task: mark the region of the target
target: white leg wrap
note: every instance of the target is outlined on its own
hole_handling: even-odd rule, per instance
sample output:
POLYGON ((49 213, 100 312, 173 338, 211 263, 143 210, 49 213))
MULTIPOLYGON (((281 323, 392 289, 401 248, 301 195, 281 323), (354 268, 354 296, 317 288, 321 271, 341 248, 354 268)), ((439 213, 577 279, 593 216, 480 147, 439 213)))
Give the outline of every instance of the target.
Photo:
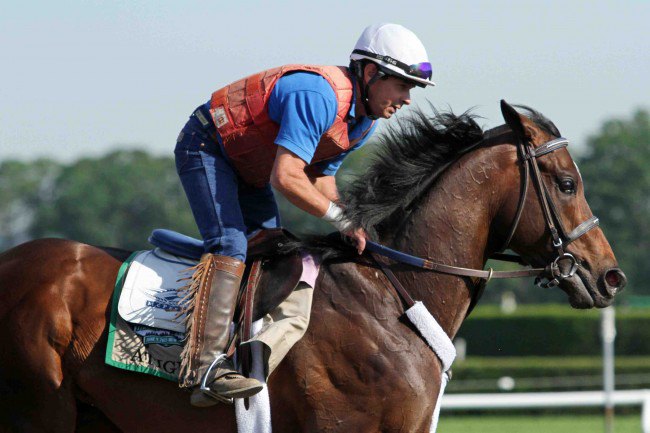
POLYGON ((410 308, 406 312, 409 319, 418 330, 433 350, 441 360, 443 367, 443 372, 449 370, 456 356, 456 350, 451 340, 435 319, 426 308, 422 302, 418 301, 410 308))
MULTIPOLYGON (((264 389, 257 394, 249 398, 249 407, 247 410, 244 404, 244 399, 235 399, 235 410, 237 422, 237 429, 238 433, 272 433, 270 403, 268 389, 265 380, 262 350, 261 344, 255 344, 250 347, 254 351, 253 356, 252 370, 250 376, 259 380, 264 384, 264 389)), ((252 333, 255 334, 259 332, 262 326, 262 318, 252 324, 252 333)))
POLYGON ((439 418, 441 403, 446 386, 449 381, 449 377, 447 372, 443 372, 442 375, 440 389, 438 397, 434 411, 432 416, 432 420, 429 433, 436 433, 437 426, 439 418))
POLYGON ((408 318, 418 330, 441 361, 443 373, 441 379, 439 395, 432 416, 432 420, 430 429, 430 433, 436 433, 442 397, 449 379, 447 372, 450 368, 456 356, 456 350, 450 338, 426 308, 423 303, 418 301, 410 308, 406 312, 408 318))

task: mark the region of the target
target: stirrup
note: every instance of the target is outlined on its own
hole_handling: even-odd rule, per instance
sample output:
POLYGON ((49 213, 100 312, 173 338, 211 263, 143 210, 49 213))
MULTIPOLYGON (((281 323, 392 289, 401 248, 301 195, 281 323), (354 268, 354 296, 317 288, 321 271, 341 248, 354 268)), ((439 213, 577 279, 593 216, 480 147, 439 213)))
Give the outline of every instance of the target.
POLYGON ((207 383, 207 380, 209 376, 211 371, 216 368, 225 361, 226 361, 227 357, 225 353, 216 357, 214 361, 210 365, 207 370, 202 379, 199 387, 200 391, 209 396, 221 402, 229 404, 234 404, 234 399, 232 398, 224 397, 211 391, 207 383))

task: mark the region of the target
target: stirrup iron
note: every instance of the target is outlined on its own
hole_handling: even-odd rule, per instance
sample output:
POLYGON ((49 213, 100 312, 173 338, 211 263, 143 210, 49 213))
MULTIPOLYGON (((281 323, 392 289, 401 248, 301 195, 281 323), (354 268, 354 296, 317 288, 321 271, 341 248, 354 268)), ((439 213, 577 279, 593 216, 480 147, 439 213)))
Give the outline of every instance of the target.
POLYGON ((212 370, 216 368, 224 362, 227 358, 227 354, 221 354, 215 358, 208 368, 202 379, 199 387, 200 391, 209 396, 219 401, 224 403, 233 404, 234 400, 233 398, 224 397, 220 395, 215 393, 208 387, 207 380, 212 370))

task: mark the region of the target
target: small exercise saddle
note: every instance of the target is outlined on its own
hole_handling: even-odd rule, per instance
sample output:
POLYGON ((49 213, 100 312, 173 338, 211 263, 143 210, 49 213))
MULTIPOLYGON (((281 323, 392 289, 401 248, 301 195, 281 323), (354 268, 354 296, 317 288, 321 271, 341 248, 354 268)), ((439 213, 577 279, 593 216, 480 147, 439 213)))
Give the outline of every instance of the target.
MULTIPOLYGON (((290 242, 296 242, 298 238, 284 228, 261 230, 248 241, 247 265, 240 289, 237 308, 234 316, 237 331, 229 347, 228 356, 232 355, 241 341, 246 341, 252 337, 251 332, 252 323, 258 320, 281 304, 298 285, 302 272, 302 259, 297 248, 291 252, 279 254, 280 250, 290 242)), ((149 238, 150 243, 174 255, 199 260, 204 252, 202 241, 167 229, 155 229, 149 238)), ((250 354, 247 350, 238 354, 245 372, 250 366, 250 354)))

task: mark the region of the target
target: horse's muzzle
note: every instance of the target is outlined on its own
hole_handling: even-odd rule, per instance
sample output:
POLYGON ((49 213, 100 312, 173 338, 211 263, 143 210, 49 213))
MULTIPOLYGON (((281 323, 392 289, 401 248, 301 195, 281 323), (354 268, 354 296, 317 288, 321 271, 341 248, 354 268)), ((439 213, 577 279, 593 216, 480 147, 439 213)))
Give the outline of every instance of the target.
POLYGON ((627 278, 623 272, 618 268, 611 268, 605 272, 604 277, 604 286, 607 293, 610 297, 612 297, 622 290, 626 286, 627 282, 627 278))

